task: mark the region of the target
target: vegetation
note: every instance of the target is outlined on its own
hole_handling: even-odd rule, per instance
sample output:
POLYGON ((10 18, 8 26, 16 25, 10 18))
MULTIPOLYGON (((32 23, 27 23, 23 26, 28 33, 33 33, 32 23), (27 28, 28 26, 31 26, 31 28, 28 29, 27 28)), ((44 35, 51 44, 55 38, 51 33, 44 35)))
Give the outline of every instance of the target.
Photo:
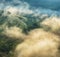
POLYGON ((14 15, 14 16, 9 14, 12 14, 9 12, 8 11, 6 15, 4 15, 4 11, 2 10, 0 10, 0 56, 3 57, 12 57, 13 55, 13 51, 16 45, 19 43, 23 42, 24 41, 20 39, 16 39, 9 37, 8 37, 2 33, 5 31, 6 27, 10 28, 11 27, 15 26, 19 28, 21 28, 23 33, 29 33, 27 32, 33 29, 38 28, 40 27, 39 23, 41 19, 33 16, 31 15, 14 15))
MULTIPOLYGON (((20 38, 9 37, 9 33, 8 36, 4 34, 4 32, 6 29, 7 27, 8 29, 15 26, 16 27, 20 29, 22 29, 22 33, 26 35, 27 35, 29 31, 34 29, 37 28, 42 28, 42 26, 40 24, 43 20, 47 18, 45 15, 43 18, 41 18, 42 14, 39 16, 33 16, 33 14, 26 15, 28 14, 22 15, 23 14, 19 15, 15 14, 17 15, 12 15, 10 14, 12 13, 8 12, 4 15, 4 11, 2 10, 0 10, 0 57, 13 57, 14 53, 15 46, 18 44, 22 43, 24 40, 20 38)), ((16 31, 17 35, 19 32, 17 33, 16 31)), ((50 29, 49 27, 48 30, 50 29)), ((45 27, 46 27, 46 26, 45 25, 45 27)), ((18 29, 18 31, 19 31, 19 30, 18 29)), ((7 30, 7 32, 8 32, 8 31, 7 30)), ((11 32, 12 32, 12 31, 11 30, 11 32)), ((59 47, 59 49, 60 49, 60 48, 59 47)))

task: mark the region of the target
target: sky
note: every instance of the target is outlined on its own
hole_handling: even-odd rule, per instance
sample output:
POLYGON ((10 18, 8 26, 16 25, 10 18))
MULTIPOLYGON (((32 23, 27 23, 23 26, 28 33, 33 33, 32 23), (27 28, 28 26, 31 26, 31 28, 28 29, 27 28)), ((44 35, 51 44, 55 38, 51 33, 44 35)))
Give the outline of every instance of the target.
MULTIPOLYGON (((57 48, 60 48, 60 41, 59 43, 60 39, 59 37, 60 33, 60 0, 0 0, 0 10, 5 10, 2 12, 0 12, 4 14, 0 14, 0 23, 1 21, 0 26, 0 31, 1 31, 2 31, 2 33, 0 32, 1 36, 3 33, 3 36, 7 36, 7 38, 20 39, 18 42, 20 41, 20 45, 19 43, 17 46, 16 45, 12 43, 14 45, 16 46, 16 50, 14 48, 13 51, 14 50, 17 51, 12 54, 10 52, 12 51, 9 49, 7 49, 5 50, 10 50, 8 54, 6 55, 10 56, 9 55, 13 55, 13 54, 17 57, 24 57, 26 54, 26 57, 30 57, 30 55, 34 56, 34 57, 38 57, 40 56, 45 57, 49 57, 53 56, 51 57, 56 57, 56 55, 60 57, 60 50, 57 48), (29 33, 28 34, 22 33, 22 31, 25 32, 24 30, 27 30, 25 31, 29 33), (21 40, 26 40, 28 41, 23 41, 21 44, 21 40), (33 30, 29 32, 28 32, 29 30, 33 30), (33 52, 30 51, 32 50, 33 52), (39 25, 39 29, 38 27, 39 25), (15 55, 16 54, 18 55, 15 55), (36 53, 36 56, 35 55, 36 53)), ((4 48, 2 48, 4 52, 5 48, 4 50, 5 47, 7 48, 6 45, 4 46, 2 46, 8 42, 8 40, 11 45, 10 40, 7 39, 7 42, 5 41, 3 42, 6 42, 6 43, 3 43, 3 45, 0 45, 4 48)), ((10 47, 10 45, 8 45, 8 48, 11 48, 10 47)), ((0 49, 1 51, 1 47, 0 49)))
POLYGON ((60 0, 23 0, 29 3, 31 5, 37 7, 35 8, 39 7, 48 8, 54 10, 60 10, 60 0))
MULTIPOLYGON (((33 12, 34 11, 35 12, 36 11, 40 13, 40 12, 50 14, 55 13, 53 14, 58 13, 56 14, 60 15, 60 0, 0 0, 0 9, 5 9, 9 7, 15 8, 14 7, 17 9, 18 9, 22 10, 19 12, 24 12, 25 14, 27 9, 27 12, 33 12)), ((13 9, 13 11, 14 11, 14 10, 13 9)))
POLYGON ((40 7, 47 8, 55 10, 60 10, 60 0, 4 0, 0 0, 0 3, 4 2, 3 3, 13 2, 14 1, 15 5, 18 5, 18 1, 21 1, 29 3, 30 5, 36 7, 36 8, 40 7), (16 1, 16 2, 15 3, 15 1, 16 1))

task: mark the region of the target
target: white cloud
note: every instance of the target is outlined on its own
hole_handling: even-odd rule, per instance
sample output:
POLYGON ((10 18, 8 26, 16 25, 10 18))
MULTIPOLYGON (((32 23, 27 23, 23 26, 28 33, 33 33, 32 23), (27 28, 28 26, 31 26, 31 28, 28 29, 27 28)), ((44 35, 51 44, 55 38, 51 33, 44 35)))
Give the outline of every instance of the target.
POLYGON ((59 40, 58 36, 54 35, 53 33, 47 32, 41 29, 36 29, 34 31, 33 29, 30 33, 29 32, 28 39, 22 43, 18 45, 17 46, 15 52, 15 56, 18 57, 41 57, 39 56, 44 57, 49 57, 53 56, 54 57, 58 57, 56 56, 58 52, 58 48, 59 40))
POLYGON ((60 33, 60 18, 55 16, 53 16, 51 17, 46 19, 41 23, 42 27, 49 30, 49 27, 52 32, 60 33))
POLYGON ((13 1, 9 3, 9 1, 7 4, 6 2, 4 3, 2 2, 0 5, 2 6, 0 8, 4 8, 5 15, 8 10, 12 15, 17 14, 34 14, 34 16, 37 16, 41 14, 47 14, 47 15, 51 14, 55 13, 53 14, 58 14, 57 11, 54 11, 49 9, 45 9, 41 8, 41 7, 36 9, 35 7, 35 9, 31 8, 29 4, 26 2, 22 2, 18 0, 13 0, 13 1), (15 3, 19 4, 17 6, 13 6, 14 2, 15 3), (6 3, 6 6, 5 4, 6 3))
POLYGON ((19 28, 15 26, 13 27, 9 27, 11 28, 6 27, 5 32, 4 30, 3 34, 9 37, 20 39, 24 39, 25 35, 22 33, 22 29, 19 28))
POLYGON ((4 9, 4 15, 8 15, 8 12, 10 12, 10 15, 14 15, 18 14, 18 9, 14 7, 8 6, 4 9))
POLYGON ((21 14, 19 15, 26 14, 33 14, 34 11, 29 9, 30 5, 29 7, 29 4, 25 3, 21 3, 20 5, 16 7, 14 6, 9 5, 4 8, 4 15, 9 15, 6 13, 10 12, 10 15, 16 15, 19 14, 17 15, 21 14))

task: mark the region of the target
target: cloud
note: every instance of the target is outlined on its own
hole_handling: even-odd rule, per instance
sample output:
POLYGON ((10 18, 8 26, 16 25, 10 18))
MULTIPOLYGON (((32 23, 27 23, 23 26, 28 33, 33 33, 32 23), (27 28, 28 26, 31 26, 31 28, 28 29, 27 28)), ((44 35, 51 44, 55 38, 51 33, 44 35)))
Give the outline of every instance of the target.
MULTIPOLYGON (((40 15, 40 14, 49 14, 50 15, 50 14, 53 14, 53 13, 57 15, 58 14, 60 13, 58 11, 52 10, 48 8, 43 8, 43 6, 41 7, 40 5, 38 8, 36 8, 30 5, 30 3, 27 2, 28 0, 27 1, 20 1, 20 0, 11 0, 10 2, 9 0, 4 0, 4 1, 0 2, 0 9, 3 9, 4 11, 6 11, 6 12, 9 11, 12 15, 19 13, 18 14, 21 14, 24 15, 24 14, 37 14, 37 15, 40 15), (12 14, 13 12, 14 14, 12 14)), ((34 0, 34 1, 31 1, 34 4, 34 3, 37 4, 35 3, 36 1, 34 0)), ((37 3, 39 2, 41 4, 39 0, 37 3)), ((45 5, 42 3, 42 5, 45 5)), ((47 5, 47 6, 49 6, 47 5)), ((44 1, 43 2, 44 2, 44 1)), ((46 1, 45 1, 46 2, 46 1)))
POLYGON ((18 14, 18 9, 14 7, 8 6, 4 9, 4 15, 8 15, 8 11, 10 14, 10 15, 14 15, 18 14))
MULTIPOLYGON (((12 15, 20 15, 18 16, 22 15, 26 14, 24 15, 29 15, 30 17, 30 13, 33 17, 37 17, 36 20, 37 20, 40 21, 38 20, 45 19, 38 25, 40 25, 43 27, 40 29, 41 28, 33 30, 27 33, 29 34, 26 35, 23 33, 21 28, 15 26, 11 27, 7 27, 5 23, 3 24, 1 30, 3 28, 4 29, 3 34, 8 37, 10 37, 16 39, 22 39, 25 41, 21 43, 17 45, 16 44, 16 48, 14 54, 15 52, 15 57, 59 57, 59 55, 57 55, 59 52, 58 47, 59 49, 59 43, 60 41, 59 36, 51 32, 60 33, 60 18, 56 15, 59 15, 60 13, 58 11, 52 10, 53 9, 49 7, 51 6, 51 5, 45 4, 45 3, 47 0, 45 0, 45 2, 44 1, 43 0, 39 0, 42 1, 40 2, 39 1, 40 6, 39 7, 41 8, 38 8, 37 9, 33 7, 32 7, 26 2, 22 2, 18 0, 12 0, 14 1, 10 0, 4 0, 4 1, 0 3, 1 6, 0 9, 3 9, 4 11, 4 15, 6 15, 7 14, 8 16, 8 11, 12 17, 11 18, 9 17, 11 19, 8 19, 8 23, 6 20, 7 26, 9 21, 10 23, 14 24, 15 20, 14 22, 15 19, 15 17, 17 21, 16 21, 18 24, 17 20, 18 22, 19 21, 21 20, 16 17, 14 16, 12 15), (55 15, 53 16, 50 15, 55 15), (47 7, 45 6, 47 5, 47 7), (40 3, 43 2, 43 3, 40 3), (46 31, 47 30, 49 31, 46 31)), ((28 23, 30 24, 27 24, 26 23, 27 26, 31 24, 30 23, 32 24, 33 26, 33 23, 31 23, 32 21, 31 22, 29 21, 25 21, 28 23)), ((37 3, 33 4, 37 7, 38 5, 36 4, 39 4, 34 0, 33 3, 34 1, 37 3)), ((32 17, 30 20, 33 19, 32 17)), ((53 8, 54 9, 56 7, 53 8)), ((33 22, 35 21, 35 18, 34 21, 33 22)), ((21 26, 23 26, 22 24, 21 26)), ((24 17, 23 18, 24 20, 24 17)))
POLYGON ((45 29, 49 31, 49 30, 53 32, 58 33, 60 34, 60 17, 52 16, 50 18, 46 18, 41 24, 41 26, 45 29))
POLYGON ((15 38, 18 39, 24 39, 25 35, 22 33, 22 29, 19 28, 15 26, 13 27, 8 28, 7 26, 5 30, 4 28, 3 34, 7 36, 15 39, 15 38))
POLYGON ((22 43, 17 45, 15 51, 15 56, 18 57, 53 57, 51 56, 55 57, 58 57, 57 52, 58 54, 59 49, 58 51, 59 39, 59 37, 52 33, 44 31, 43 29, 37 29, 30 31, 28 37, 29 38, 22 43))
MULTIPOLYGON (((11 15, 18 15, 16 14, 20 15, 29 14, 33 14, 35 12, 32 10, 28 8, 30 8, 29 4, 25 2, 23 3, 21 2, 18 6, 14 6, 10 5, 4 6, 5 7, 4 10, 4 14, 7 14, 7 12, 10 12, 11 15)), ((3 3, 2 3, 3 5, 5 4, 3 3)), ((2 6, 1 5, 1 7, 2 7, 2 6)))

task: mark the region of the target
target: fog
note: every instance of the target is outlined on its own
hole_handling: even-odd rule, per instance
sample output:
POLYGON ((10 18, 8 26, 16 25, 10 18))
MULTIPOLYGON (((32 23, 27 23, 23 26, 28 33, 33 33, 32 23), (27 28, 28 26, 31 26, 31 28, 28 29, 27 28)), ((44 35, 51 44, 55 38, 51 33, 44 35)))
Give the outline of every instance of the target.
POLYGON ((0 53, 2 49, 3 54, 2 57, 6 52, 7 56, 8 57, 12 57, 11 54, 13 54, 13 57, 60 57, 60 4, 59 6, 60 2, 59 0, 52 0, 54 1, 50 0, 29 0, 31 1, 25 0, 2 0, 2 1, 0 0, 0 12, 1 10, 0 15, 0 39, 2 39, 0 45, 0 53), (10 46, 12 47, 14 48, 10 48, 10 46), (7 42, 5 42, 6 39, 7 42), (11 45, 8 44, 10 43, 11 45), (4 38, 5 40, 3 40, 4 38), (22 40, 24 41, 21 41, 22 40))

